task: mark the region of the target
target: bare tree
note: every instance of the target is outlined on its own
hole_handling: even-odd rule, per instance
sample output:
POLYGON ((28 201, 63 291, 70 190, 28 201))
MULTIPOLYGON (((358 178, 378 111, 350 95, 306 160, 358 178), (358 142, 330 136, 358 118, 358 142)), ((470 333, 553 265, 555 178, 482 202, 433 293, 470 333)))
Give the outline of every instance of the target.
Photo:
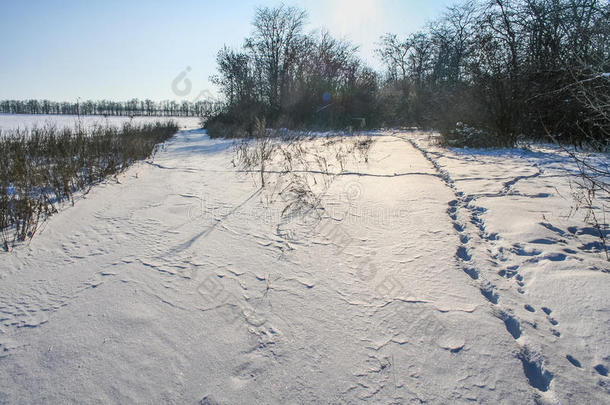
POLYGON ((246 39, 246 48, 257 55, 261 70, 266 80, 266 91, 269 104, 273 113, 279 111, 286 87, 289 74, 296 62, 300 50, 304 43, 303 29, 307 19, 307 13, 303 10, 282 5, 276 8, 258 8, 253 24, 254 30, 251 36, 246 39))
POLYGON ((404 40, 400 40, 396 34, 388 33, 381 37, 380 47, 375 51, 386 65, 389 77, 392 80, 406 80, 409 72, 409 58, 412 44, 409 39, 404 40))

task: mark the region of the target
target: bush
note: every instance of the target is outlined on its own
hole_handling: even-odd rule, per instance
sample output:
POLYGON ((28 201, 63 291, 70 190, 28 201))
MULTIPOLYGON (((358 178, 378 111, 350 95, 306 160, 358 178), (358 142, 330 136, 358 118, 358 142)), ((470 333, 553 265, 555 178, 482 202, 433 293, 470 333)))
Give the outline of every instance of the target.
POLYGON ((224 123, 220 121, 213 121, 206 123, 205 128, 210 138, 244 138, 248 136, 245 126, 238 124, 234 124, 224 123))
POLYGON ((448 146, 455 147, 485 148, 494 147, 506 147, 513 146, 511 141, 507 141, 506 137, 501 137, 485 130, 473 128, 462 122, 458 122, 453 130, 442 133, 443 139, 443 143, 448 146))

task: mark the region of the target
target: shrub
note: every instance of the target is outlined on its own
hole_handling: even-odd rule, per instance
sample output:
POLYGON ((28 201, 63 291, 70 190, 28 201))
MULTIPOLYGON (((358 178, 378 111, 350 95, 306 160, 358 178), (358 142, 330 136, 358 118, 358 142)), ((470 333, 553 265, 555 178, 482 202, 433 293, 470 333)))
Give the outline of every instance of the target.
POLYGON ((443 143, 448 146, 455 147, 485 148, 494 147, 514 146, 505 137, 501 137, 485 130, 473 128, 462 122, 457 122, 455 129, 442 133, 443 139, 443 143))

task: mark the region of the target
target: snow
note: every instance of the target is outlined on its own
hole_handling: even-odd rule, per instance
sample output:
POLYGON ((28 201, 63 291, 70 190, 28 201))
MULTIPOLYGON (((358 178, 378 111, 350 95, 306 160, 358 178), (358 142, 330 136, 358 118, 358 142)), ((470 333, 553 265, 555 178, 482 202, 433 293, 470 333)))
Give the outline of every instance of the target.
POLYGON ((78 125, 79 120, 84 127, 103 126, 108 125, 118 127, 125 123, 130 122, 137 124, 153 123, 159 121, 174 120, 179 124, 180 128, 187 129, 197 128, 201 127, 198 117, 160 117, 138 116, 131 118, 127 116, 110 116, 106 117, 97 115, 93 116, 59 115, 33 114, 10 114, 0 113, 0 131, 41 127, 49 125, 59 128, 74 128, 78 125))
MULTIPOLYGON (((585 251, 596 239, 577 217, 566 218, 571 204, 565 170, 570 161, 557 150, 526 151, 510 149, 491 152, 439 148, 427 132, 376 132, 368 163, 353 160, 343 173, 334 177, 321 201, 326 209, 320 222, 281 217, 284 202, 255 186, 254 176, 234 168, 232 141, 209 139, 202 130, 185 130, 178 133, 152 161, 135 165, 117 178, 94 188, 74 205, 51 217, 32 241, 2 255, 0 275, 0 402, 55 403, 67 402, 244 404, 257 403, 538 403, 606 403, 610 397, 609 379, 599 371, 610 366, 609 266, 600 253, 585 251)), ((311 148, 320 146, 323 136, 308 141, 311 148)))

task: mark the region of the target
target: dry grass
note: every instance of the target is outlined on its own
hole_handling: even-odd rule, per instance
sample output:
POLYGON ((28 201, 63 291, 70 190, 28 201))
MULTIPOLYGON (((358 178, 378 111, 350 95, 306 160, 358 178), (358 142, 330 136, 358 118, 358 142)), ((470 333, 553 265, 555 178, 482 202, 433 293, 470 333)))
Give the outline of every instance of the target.
POLYGON ((3 248, 7 250, 18 241, 22 241, 33 236, 42 220, 57 211, 58 204, 65 201, 74 203, 73 196, 76 191, 86 189, 110 176, 118 174, 135 161, 147 158, 154 154, 158 144, 168 139, 177 132, 178 127, 174 121, 142 125, 125 124, 122 128, 107 127, 97 127, 87 130, 80 127, 73 129, 60 129, 50 126, 28 130, 17 130, 0 133, 0 231, 0 236, 3 248))
POLYGON ((374 140, 369 136, 345 136, 341 134, 323 137, 291 131, 281 131, 265 129, 263 121, 258 121, 254 137, 241 140, 236 144, 234 164, 243 171, 256 175, 255 180, 265 192, 268 202, 273 202, 278 196, 283 202, 282 217, 297 217, 305 213, 316 213, 321 209, 320 201, 336 177, 345 173, 348 163, 352 161, 368 163, 368 155, 374 140))

